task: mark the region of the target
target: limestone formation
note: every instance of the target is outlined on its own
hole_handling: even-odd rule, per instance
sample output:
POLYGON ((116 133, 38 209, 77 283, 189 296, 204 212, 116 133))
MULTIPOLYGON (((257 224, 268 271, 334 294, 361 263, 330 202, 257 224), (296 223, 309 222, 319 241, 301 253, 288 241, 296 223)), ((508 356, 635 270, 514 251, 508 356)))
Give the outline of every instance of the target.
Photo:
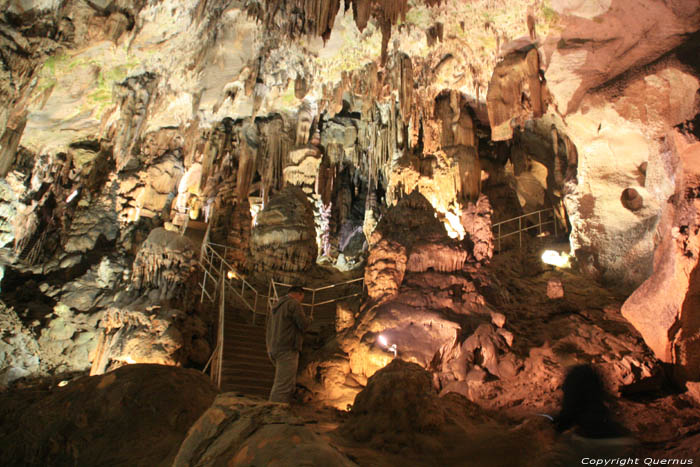
POLYGON ((283 274, 305 271, 315 262, 318 251, 315 238, 313 210, 310 203, 301 189, 293 186, 287 186, 284 190, 272 198, 266 207, 257 215, 256 224, 253 228, 250 241, 252 258, 256 269, 274 274, 283 274))
POLYGON ((194 271, 196 259, 198 253, 190 241, 175 232, 168 231, 163 228, 157 228, 150 232, 147 238, 140 248, 133 265, 132 281, 134 289, 140 292, 146 292, 152 289, 157 289, 163 298, 171 298, 182 291, 190 276, 194 271))
POLYGON ((510 53, 496 66, 488 88, 488 92, 486 97, 493 141, 500 141, 512 138, 514 128, 523 126, 526 119, 541 117, 546 108, 543 89, 543 85, 540 80, 540 61, 537 49, 531 46, 510 53))
MULTIPOLYGON (((700 427, 695 421, 700 359, 697 290, 697 171, 700 8, 694 0, 529 1, 353 0, 137 0, 0 0, 0 287, 0 382, 11 394, 0 418, 34 437, 0 433, 0 449, 11 464, 88 464, 171 463, 181 438, 166 434, 169 445, 110 434, 112 445, 154 446, 154 457, 107 453, 92 432, 90 400, 129 398, 108 375, 77 383, 71 374, 102 374, 141 361, 217 371, 218 304, 222 304, 226 344, 235 333, 240 301, 217 293, 210 274, 202 295, 199 256, 208 241, 225 254, 232 286, 244 278, 260 293, 244 288, 263 315, 270 278, 317 288, 363 275, 365 288, 347 284, 305 297, 343 300, 313 307, 316 318, 301 355, 298 393, 304 425, 279 406, 225 395, 195 427, 180 452, 180 463, 379 465, 423 465, 548 463, 538 447, 556 445, 549 422, 530 420, 532 414, 554 414, 567 366, 593 362, 614 395, 625 394, 613 407, 648 450, 692 458, 700 427), (23 386, 56 385, 58 378, 79 385, 84 401, 69 391, 38 406, 13 400, 23 386), (66 405, 68 425, 36 417, 50 429, 37 430, 21 412, 43 413, 59 402, 66 405), (545 266, 541 250, 570 247, 573 269, 545 266), (670 372, 689 393, 666 394, 670 372), (509 418, 499 423, 474 404, 509 418), (646 345, 674 370, 666 373, 646 345)), ((233 355, 224 355, 222 368, 262 385, 259 371, 231 371, 233 355)), ((249 335, 253 359, 261 343, 249 335)))
POLYGON ((661 360, 677 365, 679 379, 700 381, 700 348, 697 343, 700 330, 698 315, 700 311, 697 286, 700 221, 698 217, 698 194, 700 190, 700 166, 697 159, 700 154, 700 143, 688 144, 681 135, 674 135, 672 142, 678 158, 675 173, 677 188, 665 207, 663 217, 659 224, 658 231, 660 242, 654 257, 654 272, 626 301, 622 310, 623 314, 640 332, 649 346, 661 360))
POLYGON ((68 378, 66 387, 56 387, 56 381, 49 386, 34 388, 29 395, 27 390, 11 394, 3 393, 0 397, 0 419, 13 420, 13 424, 3 424, 0 430, 0 444, 5 462, 16 465, 34 465, 69 464, 92 465, 102 463, 135 465, 140 463, 155 464, 172 462, 189 427, 206 409, 214 399, 216 390, 204 375, 194 370, 155 365, 128 365, 102 376, 68 378), (118 440, 121 446, 129 446, 129 449, 115 449, 114 442, 118 440))

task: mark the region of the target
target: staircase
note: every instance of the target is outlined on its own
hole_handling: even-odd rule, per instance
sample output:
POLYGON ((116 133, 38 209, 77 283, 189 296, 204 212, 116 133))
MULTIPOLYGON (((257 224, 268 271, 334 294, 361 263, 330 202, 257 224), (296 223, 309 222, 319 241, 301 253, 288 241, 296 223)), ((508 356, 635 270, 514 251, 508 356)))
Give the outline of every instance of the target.
POLYGON ((222 392, 232 392, 268 398, 274 379, 274 368, 267 355, 265 340, 265 327, 246 324, 236 322, 233 318, 225 320, 224 331, 224 343, 222 363, 221 386, 222 392))
MULTIPOLYGON (((207 301, 216 304, 219 312, 219 324, 217 334, 217 346, 203 371, 207 371, 211 363, 211 380, 223 391, 268 398, 274 379, 274 368, 267 355, 265 340, 265 318, 271 305, 291 286, 271 280, 266 295, 261 293, 228 263, 226 253, 230 247, 209 242, 208 229, 203 238, 200 259, 203 275, 201 286, 201 302, 207 301)), ((334 330, 337 301, 360 295, 361 291, 357 290, 363 279, 359 278, 315 289, 305 289, 312 301, 302 304, 308 314, 313 309, 314 319, 310 331, 317 332, 327 326, 334 330), (353 292, 348 295, 338 296, 349 292, 353 292)))

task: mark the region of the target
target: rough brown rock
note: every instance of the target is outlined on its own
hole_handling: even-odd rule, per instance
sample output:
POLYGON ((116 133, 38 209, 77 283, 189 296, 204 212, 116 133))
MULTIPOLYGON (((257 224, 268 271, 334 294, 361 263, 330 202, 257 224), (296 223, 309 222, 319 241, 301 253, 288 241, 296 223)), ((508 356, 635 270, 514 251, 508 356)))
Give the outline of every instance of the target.
POLYGON ((540 59, 536 48, 531 46, 511 52, 496 66, 488 88, 487 99, 488 111, 493 141, 501 141, 510 139, 513 135, 513 128, 517 126, 523 126, 526 119, 541 117, 546 107, 543 97, 542 84, 539 77, 540 59))

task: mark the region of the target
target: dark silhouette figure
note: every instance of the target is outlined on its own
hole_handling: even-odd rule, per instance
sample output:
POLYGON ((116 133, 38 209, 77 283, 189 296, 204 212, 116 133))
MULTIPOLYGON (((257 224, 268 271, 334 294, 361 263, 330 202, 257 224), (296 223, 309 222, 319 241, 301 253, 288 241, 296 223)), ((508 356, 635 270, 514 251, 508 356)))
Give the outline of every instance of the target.
POLYGON ((583 458, 612 459, 629 456, 635 451, 637 444, 624 427, 615 421, 605 402, 607 396, 601 377, 591 365, 578 365, 568 371, 563 384, 563 396, 561 412, 554 420, 556 430, 561 434, 549 452, 534 465, 552 467, 566 467, 581 464, 583 458))
POLYGON ((609 410, 605 403, 606 394, 601 377, 591 365, 579 365, 570 369, 565 378, 562 389, 563 393, 562 408, 560 413, 555 420, 557 431, 562 432, 573 428, 576 434, 585 438, 599 439, 604 438, 615 438, 628 436, 629 432, 622 426, 613 420, 609 410))

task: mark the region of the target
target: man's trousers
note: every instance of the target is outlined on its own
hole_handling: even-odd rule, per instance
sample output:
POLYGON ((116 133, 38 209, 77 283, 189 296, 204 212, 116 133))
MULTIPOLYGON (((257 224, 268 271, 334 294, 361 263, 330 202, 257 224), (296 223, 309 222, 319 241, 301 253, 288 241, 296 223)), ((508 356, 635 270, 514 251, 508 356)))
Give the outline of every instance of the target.
POLYGON ((280 353, 274 357, 271 357, 273 365, 275 366, 275 374, 273 386, 270 393, 269 401, 278 402, 290 403, 295 390, 296 382, 296 376, 298 368, 299 358, 299 352, 295 350, 291 350, 280 353))

